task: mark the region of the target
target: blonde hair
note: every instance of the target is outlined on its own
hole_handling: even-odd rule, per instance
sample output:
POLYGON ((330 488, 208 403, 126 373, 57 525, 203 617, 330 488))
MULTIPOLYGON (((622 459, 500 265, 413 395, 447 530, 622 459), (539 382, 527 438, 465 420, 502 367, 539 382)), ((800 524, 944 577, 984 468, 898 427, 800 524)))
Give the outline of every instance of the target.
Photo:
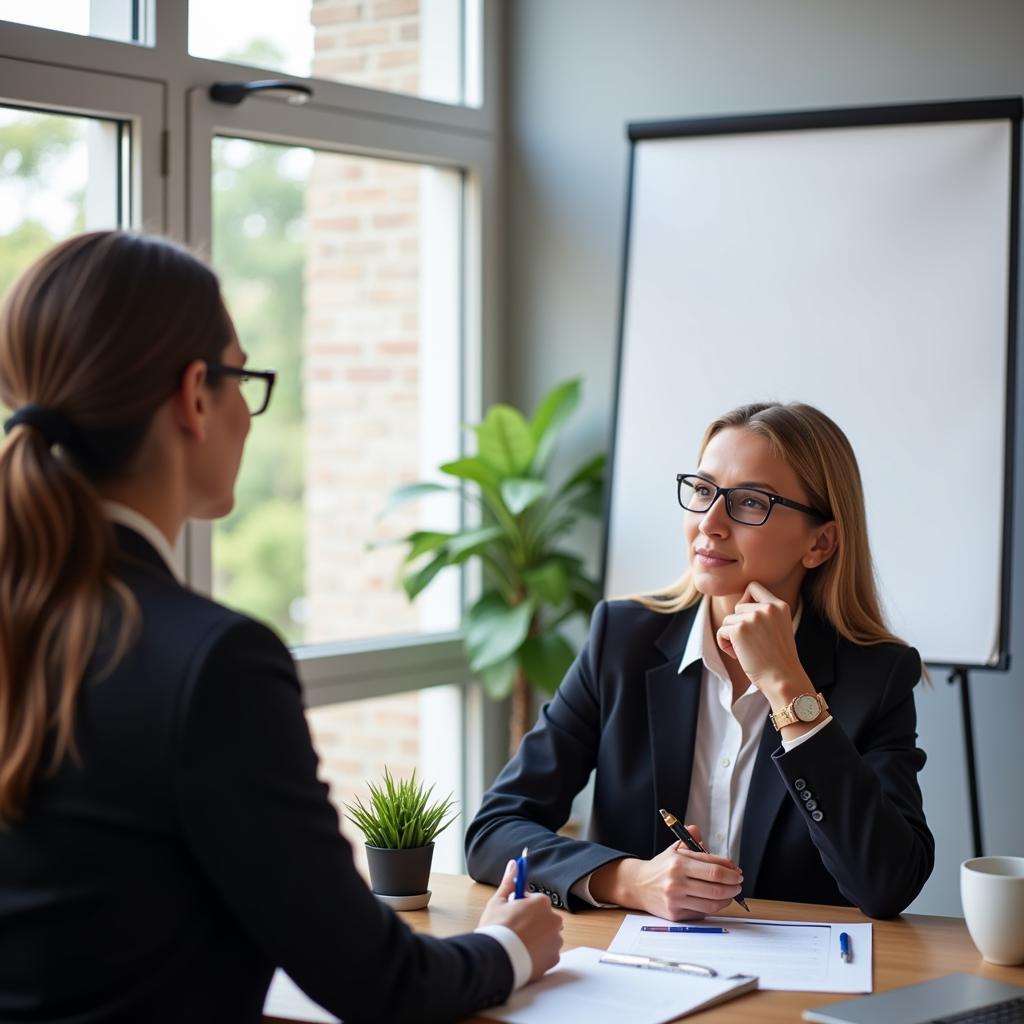
MULTIPOLYGON (((742 428, 767 439, 774 454, 794 468, 812 506, 827 513, 836 525, 838 546, 830 559, 807 573, 802 588, 805 600, 847 640, 864 645, 901 641, 887 627, 878 594, 869 544, 861 478, 853 449, 839 426, 821 411, 807 404, 770 402, 743 405, 715 419, 705 431, 700 448, 701 457, 712 438, 727 428, 742 428)), ((657 612, 674 613, 696 604, 701 597, 688 569, 675 583, 655 593, 632 595, 631 599, 657 612)))

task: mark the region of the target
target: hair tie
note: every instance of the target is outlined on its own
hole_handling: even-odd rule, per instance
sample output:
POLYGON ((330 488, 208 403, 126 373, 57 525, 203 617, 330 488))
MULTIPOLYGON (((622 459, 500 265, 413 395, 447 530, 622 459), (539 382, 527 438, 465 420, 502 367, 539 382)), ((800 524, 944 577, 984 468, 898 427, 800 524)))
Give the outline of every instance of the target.
POLYGON ((59 445, 66 448, 78 433, 76 427, 68 417, 59 411, 31 403, 21 407, 9 418, 4 423, 4 431, 7 435, 18 425, 30 426, 41 434, 49 446, 59 445))

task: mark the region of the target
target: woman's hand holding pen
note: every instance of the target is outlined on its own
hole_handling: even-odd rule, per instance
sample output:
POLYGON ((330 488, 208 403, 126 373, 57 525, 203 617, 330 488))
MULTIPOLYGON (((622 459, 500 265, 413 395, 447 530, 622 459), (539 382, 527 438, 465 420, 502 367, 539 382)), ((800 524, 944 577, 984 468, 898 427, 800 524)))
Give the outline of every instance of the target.
POLYGON ((750 681, 764 693, 776 712, 795 696, 815 689, 800 662, 795 643, 790 606, 758 582, 750 582, 732 613, 724 617, 716 632, 716 640, 723 653, 737 660, 750 681))
POLYGON ((480 925, 502 925, 513 930, 522 941, 530 954, 532 965, 531 982, 536 980, 558 963, 562 941, 562 917, 554 911, 549 898, 539 893, 528 893, 521 899, 509 901, 515 887, 516 861, 510 860, 496 892, 488 901, 480 918, 480 925))
MULTIPOLYGON (((673 921, 690 920, 722 912, 741 891, 742 875, 738 867, 726 858, 706 853, 695 853, 674 842, 650 861, 630 858, 611 862, 598 869, 590 876, 590 894, 599 902, 644 910, 652 915, 673 921)), ((700 842, 700 833, 696 826, 688 825, 689 832, 700 842)))

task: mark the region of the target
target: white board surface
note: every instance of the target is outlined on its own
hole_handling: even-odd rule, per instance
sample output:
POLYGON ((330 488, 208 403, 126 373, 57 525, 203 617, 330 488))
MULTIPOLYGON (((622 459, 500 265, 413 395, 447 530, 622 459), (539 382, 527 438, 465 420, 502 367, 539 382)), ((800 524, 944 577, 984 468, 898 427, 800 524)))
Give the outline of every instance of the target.
POLYGON ((635 145, 605 586, 608 596, 655 589, 675 579, 686 567, 681 515, 675 496, 675 473, 695 470, 700 439, 707 422, 736 405, 759 400, 804 401, 820 407, 845 430, 858 456, 866 494, 869 532, 883 599, 893 630, 934 663, 993 665, 999 652, 1002 576, 1010 220, 1011 121, 994 120, 770 132, 639 140, 635 145))

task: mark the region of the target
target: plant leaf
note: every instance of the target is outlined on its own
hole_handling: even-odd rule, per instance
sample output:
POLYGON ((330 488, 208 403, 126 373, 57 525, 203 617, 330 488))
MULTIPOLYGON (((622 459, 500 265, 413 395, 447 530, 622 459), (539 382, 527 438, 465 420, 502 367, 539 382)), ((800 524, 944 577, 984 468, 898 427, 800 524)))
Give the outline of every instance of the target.
POLYGON ((478 443, 478 455, 488 466, 502 477, 517 476, 525 471, 533 459, 536 449, 536 444, 528 424, 519 411, 510 406, 500 404, 490 407, 482 424, 474 428, 478 443))
POLYGON ((442 484, 426 482, 417 482, 403 485, 393 490, 389 496, 388 503, 377 518, 381 518, 389 514, 402 505, 410 501, 418 499, 429 494, 442 493, 459 493, 453 488, 442 484))
POLYGON ((407 574, 402 581, 402 586, 410 600, 414 599, 434 578, 440 570, 451 564, 446 552, 443 550, 422 569, 407 574))
POLYGON ((564 565, 558 558, 550 558, 538 566, 523 571, 522 576, 530 595, 537 604, 561 605, 568 597, 568 576, 564 565))
POLYGON ((516 656, 529 681, 546 693, 554 693, 575 658, 575 653, 571 645, 558 633, 536 635, 527 639, 518 652, 516 656))
POLYGON ((576 610, 587 616, 591 614, 599 596, 597 585, 584 577, 580 578, 573 582, 571 593, 572 602, 576 610))
POLYGON ((518 669, 518 662, 516 656, 511 656, 480 670, 480 678, 485 691, 492 699, 498 700, 506 698, 512 691, 518 669))
POLYGON ((565 493, 582 483, 601 481, 602 485, 607 461, 606 455, 602 453, 595 456, 580 466, 563 484, 559 490, 560 495, 565 493))
POLYGON ((417 531, 403 538, 401 542, 410 544, 409 550, 404 557, 404 562, 409 563, 424 554, 437 549, 456 534, 434 531, 417 531))
POLYGON ((543 472, 549 462, 562 427, 577 406, 580 398, 580 379, 572 379, 553 388, 540 402, 535 412, 530 425, 532 435, 537 446, 534 458, 534 470, 539 473, 543 472))
POLYGON ((526 601, 514 606, 508 606, 499 594, 492 592, 485 595, 467 612, 464 645, 472 670, 477 672, 513 654, 520 646, 528 633, 534 609, 533 601, 526 601))
POLYGON ((502 481, 500 488, 501 497, 512 515, 518 515, 544 496, 547 490, 545 481, 527 478, 514 477, 502 481))
POLYGON ((358 827, 370 845, 392 849, 419 847, 428 845, 457 818, 457 807, 451 794, 444 799, 431 803, 433 784, 428 788, 418 781, 414 770, 410 779, 396 781, 385 765, 383 785, 368 784, 371 805, 367 808, 357 796, 354 803, 345 805, 346 817, 358 827))
POLYGON ((604 511, 604 502, 603 491, 597 487, 591 487, 570 501, 570 508, 584 515, 600 518, 604 511))
POLYGON ((499 494, 500 478, 491 466, 477 457, 469 456, 441 465, 440 470, 448 475, 473 481, 488 489, 495 495, 499 494))
POLYGON ((472 555, 477 553, 483 548, 504 536, 504 532, 500 526, 489 526, 462 532, 452 536, 451 542, 446 546, 445 552, 452 564, 459 564, 472 555))

